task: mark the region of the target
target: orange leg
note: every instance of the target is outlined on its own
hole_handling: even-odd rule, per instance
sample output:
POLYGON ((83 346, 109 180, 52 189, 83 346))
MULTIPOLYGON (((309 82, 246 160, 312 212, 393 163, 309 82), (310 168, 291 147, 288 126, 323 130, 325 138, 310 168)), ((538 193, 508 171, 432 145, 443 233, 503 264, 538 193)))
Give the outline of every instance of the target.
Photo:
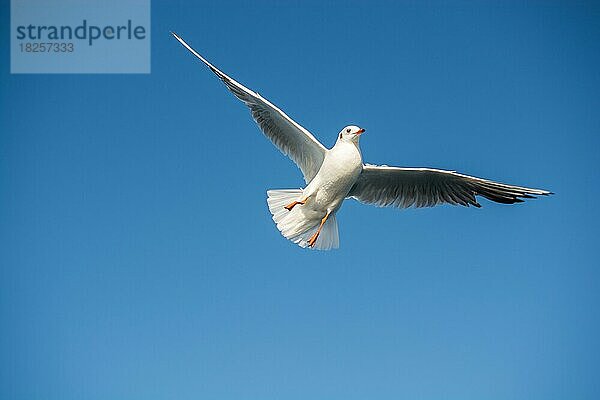
POLYGON ((318 229, 311 237, 308 242, 309 247, 313 247, 317 240, 321 230, 323 226, 327 220, 330 214, 330 211, 328 211, 324 218, 321 221, 320 225, 318 229))
POLYGON ((291 203, 284 207, 286 209, 289 211, 291 211, 296 205, 301 204, 299 205, 303 205, 305 204, 307 199, 306 198, 303 200, 299 201, 295 201, 291 203))

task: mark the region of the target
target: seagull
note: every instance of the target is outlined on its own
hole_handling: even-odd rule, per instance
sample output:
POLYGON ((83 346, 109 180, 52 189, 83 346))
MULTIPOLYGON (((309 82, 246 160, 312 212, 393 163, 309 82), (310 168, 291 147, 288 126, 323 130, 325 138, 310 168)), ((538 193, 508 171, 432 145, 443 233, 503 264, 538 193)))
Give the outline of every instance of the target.
POLYGON ((302 172, 306 185, 304 189, 267 190, 267 204, 273 219, 282 235, 303 248, 327 250, 339 247, 339 236, 336 215, 345 199, 353 198, 363 203, 383 207, 407 208, 412 207, 430 207, 445 203, 455 205, 482 207, 475 197, 480 196, 495 202, 507 204, 519 203, 526 199, 553 194, 546 190, 510 185, 446 170, 427 168, 405 168, 382 165, 363 164, 359 141, 365 129, 355 125, 348 125, 339 132, 334 146, 329 150, 315 138, 309 131, 293 120, 279 108, 262 96, 241 84, 217 68, 176 34, 171 32, 180 43, 211 70, 226 86, 231 92, 249 108, 252 116, 264 134, 285 155, 292 159, 302 172))

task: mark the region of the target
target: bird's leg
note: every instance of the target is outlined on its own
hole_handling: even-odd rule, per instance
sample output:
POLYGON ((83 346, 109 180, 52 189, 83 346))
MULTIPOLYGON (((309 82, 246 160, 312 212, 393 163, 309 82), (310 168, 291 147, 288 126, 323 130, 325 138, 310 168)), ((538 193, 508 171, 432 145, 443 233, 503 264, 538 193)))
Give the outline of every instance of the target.
POLYGON ((283 207, 289 211, 291 211, 297 204, 303 205, 306 203, 307 199, 306 197, 305 199, 304 199, 300 201, 295 201, 283 207))
POLYGON ((317 239, 323 226, 327 220, 331 212, 332 211, 328 211, 324 218, 321 221, 320 225, 318 229, 311 237, 308 242, 308 246, 311 247, 313 247, 316 242, 317 239))

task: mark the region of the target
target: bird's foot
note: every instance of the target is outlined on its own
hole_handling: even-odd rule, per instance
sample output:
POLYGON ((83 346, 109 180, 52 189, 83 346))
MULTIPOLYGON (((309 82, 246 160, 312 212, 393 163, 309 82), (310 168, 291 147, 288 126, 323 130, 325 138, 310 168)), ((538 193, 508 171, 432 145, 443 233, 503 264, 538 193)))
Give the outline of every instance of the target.
POLYGON ((312 248, 315 244, 320 232, 320 230, 316 231, 311 237, 308 242, 308 246, 312 248))
POLYGON ((322 218, 321 222, 318 229, 311 237, 308 242, 308 246, 312 248, 315 244, 323 227, 323 226, 327 220, 331 212, 332 211, 328 211, 324 218, 322 218))
POLYGON ((303 205, 306 203, 306 199, 299 201, 295 201, 289 204, 284 207, 286 210, 291 211, 296 205, 301 204, 299 205, 303 205))

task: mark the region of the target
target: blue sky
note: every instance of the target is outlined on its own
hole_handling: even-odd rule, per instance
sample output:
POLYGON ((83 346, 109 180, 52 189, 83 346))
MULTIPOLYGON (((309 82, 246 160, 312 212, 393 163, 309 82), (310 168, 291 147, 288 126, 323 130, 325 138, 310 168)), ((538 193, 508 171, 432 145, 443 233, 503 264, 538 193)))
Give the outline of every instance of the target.
POLYGON ((597 4, 492 2, 342 3, 304 2, 155 2, 152 6, 152 73, 148 75, 10 75, 8 55, 9 15, 6 1, 2 7, 3 60, 0 64, 0 238, 3 244, 0 253, 0 397, 14 399, 362 399, 366 398, 467 399, 596 399, 600 394, 598 376, 600 349, 598 242, 598 150, 600 146, 600 9, 597 4), (551 189, 557 195, 511 207, 483 201, 481 209, 446 206, 415 210, 379 209, 348 201, 339 212, 341 250, 325 253, 302 250, 282 238, 271 220, 265 201, 266 189, 301 187, 301 173, 261 135, 244 106, 167 33, 174 30, 221 68, 278 105, 330 147, 341 127, 353 122, 368 129, 360 142, 366 162, 444 168, 516 184, 551 189))

